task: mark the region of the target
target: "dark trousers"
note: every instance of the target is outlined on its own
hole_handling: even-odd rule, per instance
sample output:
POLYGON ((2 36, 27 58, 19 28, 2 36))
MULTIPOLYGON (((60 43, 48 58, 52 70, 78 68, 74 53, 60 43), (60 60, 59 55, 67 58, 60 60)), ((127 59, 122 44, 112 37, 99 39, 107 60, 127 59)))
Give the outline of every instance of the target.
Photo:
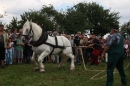
POLYGON ((24 52, 24 57, 23 62, 30 63, 30 59, 32 55, 32 51, 33 53, 32 48, 33 47, 26 45, 25 44, 25 48, 23 54, 24 52))
POLYGON ((91 54, 92 53, 87 50, 89 49, 82 49, 83 53, 84 60, 85 64, 89 61, 89 58, 91 54))
POLYGON ((113 73, 115 66, 119 72, 121 79, 122 84, 125 85, 126 85, 126 77, 123 66, 123 56, 125 55, 121 55, 117 53, 116 53, 109 55, 108 53, 108 57, 107 70, 107 77, 106 86, 112 86, 113 80, 113 73))
POLYGON ((3 45, 1 48, 0 46, 0 60, 4 60, 5 58, 5 49, 3 45))

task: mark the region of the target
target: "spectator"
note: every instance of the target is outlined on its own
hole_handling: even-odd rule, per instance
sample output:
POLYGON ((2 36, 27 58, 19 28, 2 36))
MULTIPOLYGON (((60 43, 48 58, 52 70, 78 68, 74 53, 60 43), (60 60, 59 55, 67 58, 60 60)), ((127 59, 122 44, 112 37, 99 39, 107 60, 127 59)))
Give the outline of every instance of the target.
POLYGON ((11 33, 11 29, 9 29, 8 28, 7 33, 8 38, 10 38, 12 34, 11 33))
POLYGON ((29 39, 25 41, 24 48, 24 52, 23 50, 24 56, 23 57, 23 61, 27 63, 30 63, 30 58, 32 55, 32 51, 33 53, 32 49, 32 45, 30 43, 32 39, 33 38, 29 38, 29 39))
POLYGON ((42 31, 42 32, 46 32, 46 28, 45 28, 44 24, 41 25, 42 31))
POLYGON ((75 51, 76 63, 80 64, 80 62, 81 56, 80 51, 78 47, 80 44, 80 39, 81 33, 82 32, 78 31, 76 37, 75 35, 74 41, 75 51))
POLYGON ((127 47, 129 46, 128 43, 128 39, 125 39, 124 42, 124 55, 125 53, 124 59, 128 57, 129 48, 127 47))
POLYGON ((6 45, 8 38, 7 34, 8 33, 4 32, 4 25, 0 25, 0 53, 1 53, 0 57, 1 63, 1 67, 4 68, 4 63, 5 65, 4 61, 5 57, 5 49, 7 45, 6 45))
POLYGON ((72 47, 74 44, 74 34, 71 34, 70 41, 72 47))
POLYGON ((6 64, 12 64, 12 53, 13 43, 11 37, 10 37, 7 43, 7 45, 6 49, 7 47, 6 52, 6 56, 5 60, 6 64))
POLYGON ((100 42, 99 39, 98 40, 94 34, 92 36, 92 42, 89 46, 88 44, 88 47, 93 47, 94 48, 92 54, 92 55, 90 59, 90 64, 93 65, 93 64, 98 65, 98 58, 101 54, 102 50, 102 47, 100 42))
POLYGON ((130 58, 130 40, 128 40, 128 46, 129 50, 128 54, 128 58, 130 58))
MULTIPOLYGON (((88 49, 84 47, 82 49, 83 53, 84 61, 86 64, 89 58, 89 56, 88 49)), ((88 37, 86 36, 84 36, 82 43, 79 45, 83 46, 87 46, 88 42, 88 37)))
POLYGON ((23 49, 24 43, 22 41, 22 29, 20 29, 19 32, 18 39, 17 37, 16 44, 17 44, 16 49, 18 59, 18 63, 22 63, 23 57, 23 49))
POLYGON ((15 28, 11 36, 12 40, 12 41, 14 44, 13 48, 13 52, 14 64, 17 64, 17 59, 16 54, 17 56, 16 49, 16 45, 17 47, 16 42, 16 40, 18 36, 17 33, 17 29, 15 28))
POLYGON ((75 52, 75 48, 73 47, 74 45, 74 34, 71 34, 70 42, 72 47, 72 51, 74 56, 74 61, 76 61, 75 52))

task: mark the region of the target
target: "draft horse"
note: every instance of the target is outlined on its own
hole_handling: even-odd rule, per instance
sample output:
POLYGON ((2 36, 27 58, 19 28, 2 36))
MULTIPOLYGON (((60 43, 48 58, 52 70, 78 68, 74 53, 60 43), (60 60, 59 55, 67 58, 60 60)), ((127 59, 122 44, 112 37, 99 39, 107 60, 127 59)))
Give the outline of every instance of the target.
POLYGON ((58 67, 62 67, 68 58, 72 59, 71 60, 70 70, 74 70, 75 69, 74 60, 74 55, 72 53, 72 49, 70 41, 65 37, 63 36, 53 36, 55 37, 50 36, 45 32, 42 31, 42 28, 35 23, 27 20, 23 26, 22 31, 23 29, 23 36, 22 38, 23 40, 31 37, 32 39, 32 43, 31 41, 32 45, 33 55, 32 54, 31 60, 33 63, 34 70, 38 70, 38 68, 40 68, 40 72, 44 72, 45 71, 43 61, 45 57, 51 54, 54 55, 59 55, 61 57, 61 61, 58 67), (38 58, 38 60, 35 59, 38 58))

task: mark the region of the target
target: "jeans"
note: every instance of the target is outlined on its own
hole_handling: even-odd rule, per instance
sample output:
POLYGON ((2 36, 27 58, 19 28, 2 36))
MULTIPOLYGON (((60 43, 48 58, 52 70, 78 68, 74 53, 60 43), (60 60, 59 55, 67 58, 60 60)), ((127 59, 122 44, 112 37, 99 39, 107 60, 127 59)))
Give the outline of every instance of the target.
POLYGON ((7 50, 7 52, 5 54, 5 60, 6 64, 12 64, 12 49, 11 49, 7 50))

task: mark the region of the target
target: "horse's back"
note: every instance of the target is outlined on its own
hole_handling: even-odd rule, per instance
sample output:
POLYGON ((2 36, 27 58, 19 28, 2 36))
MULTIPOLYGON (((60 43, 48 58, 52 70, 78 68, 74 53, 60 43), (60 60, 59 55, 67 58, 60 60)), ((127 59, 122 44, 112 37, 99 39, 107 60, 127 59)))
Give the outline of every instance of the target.
MULTIPOLYGON (((55 36, 57 37, 57 41, 59 46, 71 46, 71 43, 70 42, 66 37, 62 36, 55 36)), ((56 45, 56 41, 55 37, 53 37, 49 36, 47 42, 52 44, 56 45)))
POLYGON ((64 36, 60 36, 63 43, 63 47, 64 46, 70 47, 71 45, 70 41, 65 37, 64 36))

